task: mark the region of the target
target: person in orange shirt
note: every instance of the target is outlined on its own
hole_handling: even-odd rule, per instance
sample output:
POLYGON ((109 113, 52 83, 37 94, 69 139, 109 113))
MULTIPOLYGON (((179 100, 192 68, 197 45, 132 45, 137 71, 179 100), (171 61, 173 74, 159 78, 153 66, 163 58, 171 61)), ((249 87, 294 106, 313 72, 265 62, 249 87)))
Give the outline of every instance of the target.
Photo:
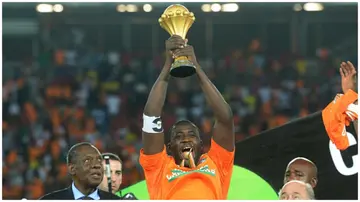
MULTIPOLYGON (((341 84, 344 95, 347 91, 351 90, 357 93, 358 92, 357 85, 357 73, 353 64, 349 61, 345 62, 342 62, 339 69, 341 76, 341 84)), ((354 121, 354 125, 355 131, 358 135, 358 122, 357 118, 353 120, 354 121)), ((358 100, 356 100, 353 105, 358 111, 358 100)), ((354 111, 349 110, 346 112, 352 119, 351 113, 354 113, 354 111)), ((356 116, 357 117, 357 113, 356 116)))
POLYGON ((338 94, 335 98, 322 112, 322 116, 325 128, 330 139, 336 147, 340 150, 346 150, 349 146, 349 141, 346 130, 346 126, 349 126, 352 121, 357 135, 358 133, 357 127, 358 111, 359 111, 358 104, 358 98, 356 80, 356 71, 352 63, 348 61, 349 62, 342 62, 340 66, 341 82, 342 90, 344 94, 338 94))
POLYGON ((144 172, 150 199, 154 200, 201 199, 221 199, 223 200, 227 198, 232 171, 234 158, 235 144, 233 117, 231 109, 216 88, 208 78, 196 60, 193 47, 186 44, 188 40, 184 40, 179 36, 175 35, 166 40, 166 47, 167 55, 165 64, 149 95, 144 111, 143 118, 143 131, 142 135, 143 147, 140 152, 140 163, 143 168, 144 172), (208 153, 201 152, 203 147, 199 128, 191 122, 187 120, 183 120, 176 123, 170 128, 170 141, 165 147, 164 140, 164 131, 162 126, 161 115, 166 95, 166 92, 170 75, 170 68, 174 57, 185 56, 196 66, 196 75, 200 85, 208 103, 213 110, 216 120, 213 137, 211 139, 211 146, 208 153), (168 150, 171 155, 167 155, 168 150))

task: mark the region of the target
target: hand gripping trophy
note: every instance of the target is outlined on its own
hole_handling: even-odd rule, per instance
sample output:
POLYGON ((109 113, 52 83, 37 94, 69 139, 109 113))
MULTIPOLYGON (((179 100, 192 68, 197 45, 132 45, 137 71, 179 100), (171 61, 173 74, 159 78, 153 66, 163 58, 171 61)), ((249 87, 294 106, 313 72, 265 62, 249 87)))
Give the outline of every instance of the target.
MULTIPOLYGON (((171 35, 178 35, 185 39, 188 31, 194 22, 195 18, 194 14, 187 9, 187 8, 179 4, 175 4, 168 7, 164 12, 159 19, 160 26, 164 29, 171 35)), ((178 77, 182 78, 187 77, 193 75, 196 71, 195 66, 192 62, 188 60, 186 56, 181 56, 176 58, 171 66, 170 75, 174 77, 178 77)))

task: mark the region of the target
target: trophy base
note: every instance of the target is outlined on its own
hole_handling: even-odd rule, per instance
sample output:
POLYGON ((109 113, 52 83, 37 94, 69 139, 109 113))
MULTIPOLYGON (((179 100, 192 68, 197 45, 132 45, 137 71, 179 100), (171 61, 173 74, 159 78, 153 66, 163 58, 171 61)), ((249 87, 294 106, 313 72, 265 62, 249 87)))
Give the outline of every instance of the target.
POLYGON ((196 68, 194 64, 193 64, 188 60, 176 60, 172 65, 170 71, 170 75, 174 77, 181 78, 183 78, 191 76, 196 73, 196 68))

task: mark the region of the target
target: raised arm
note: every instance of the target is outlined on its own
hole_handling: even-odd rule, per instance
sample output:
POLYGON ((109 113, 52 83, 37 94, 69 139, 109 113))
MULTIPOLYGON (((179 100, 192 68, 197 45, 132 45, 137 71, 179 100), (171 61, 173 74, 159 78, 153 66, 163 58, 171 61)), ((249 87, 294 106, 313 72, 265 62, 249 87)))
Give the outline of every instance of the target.
POLYGON ((176 50, 174 53, 175 56, 186 56, 193 62, 196 67, 197 76, 201 87, 205 95, 207 102, 213 110, 216 120, 215 126, 214 127, 214 131, 213 138, 216 143, 228 151, 233 151, 235 146, 235 140, 233 120, 233 115, 230 107, 217 89, 209 79, 205 73, 197 62, 193 47, 188 45, 182 49, 176 50))
MULTIPOLYGON (((357 84, 356 71, 354 65, 349 61, 345 62, 342 62, 339 69, 341 77, 341 81, 342 89, 344 94, 350 89, 357 93, 358 93, 357 84)), ((358 120, 355 120, 353 123, 356 133, 357 135, 358 133, 358 120)), ((354 104, 358 105, 358 99, 354 104)))
POLYGON ((160 153, 164 147, 164 133, 161 120, 161 116, 163 107, 165 101, 168 83, 170 76, 169 74, 171 65, 173 61, 172 55, 171 51, 184 46, 184 40, 179 36, 174 35, 166 41, 166 61, 164 66, 159 76, 153 86, 151 90, 146 104, 144 109, 143 122, 143 130, 142 134, 143 148, 144 154, 149 155, 160 153))

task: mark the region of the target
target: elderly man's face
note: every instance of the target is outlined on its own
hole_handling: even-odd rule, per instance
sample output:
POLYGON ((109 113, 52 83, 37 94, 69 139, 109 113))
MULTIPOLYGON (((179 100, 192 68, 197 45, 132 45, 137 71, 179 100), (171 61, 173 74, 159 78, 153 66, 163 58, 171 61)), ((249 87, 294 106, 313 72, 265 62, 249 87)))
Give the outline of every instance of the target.
POLYGON ((279 195, 280 200, 310 200, 308 193, 306 189, 306 185, 301 183, 295 182, 291 182, 287 184, 286 184, 281 191, 280 196, 279 195))

